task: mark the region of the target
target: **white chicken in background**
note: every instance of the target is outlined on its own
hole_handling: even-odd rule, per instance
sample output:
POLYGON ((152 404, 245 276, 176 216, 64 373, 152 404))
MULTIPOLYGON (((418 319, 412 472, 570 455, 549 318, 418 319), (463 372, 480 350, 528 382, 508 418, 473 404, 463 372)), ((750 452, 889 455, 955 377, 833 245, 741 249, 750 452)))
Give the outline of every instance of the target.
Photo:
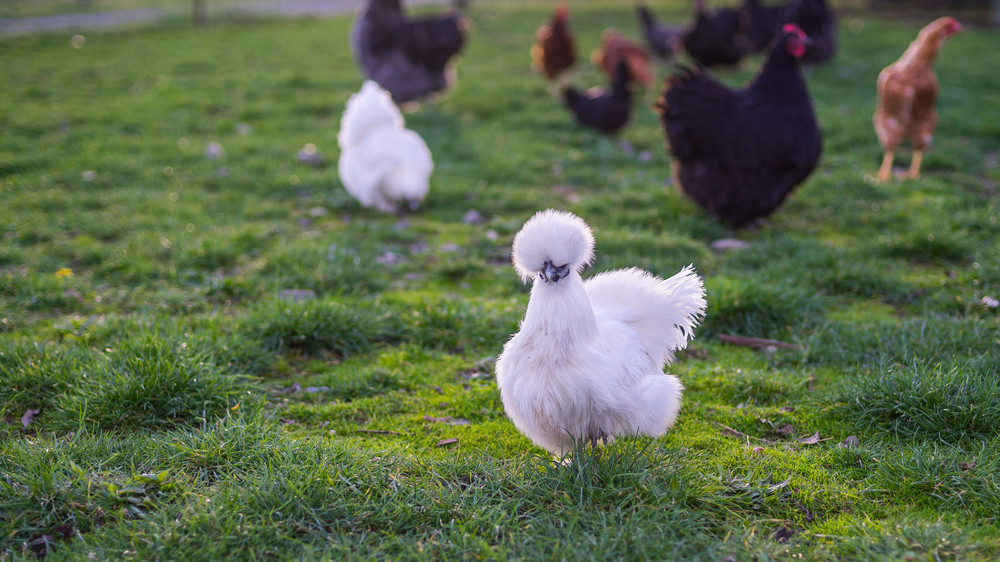
POLYGON ((534 279, 527 310, 518 333, 508 341, 496 363, 496 377, 505 411, 517 428, 539 446, 560 457, 572 452, 577 442, 608 442, 615 436, 641 434, 659 437, 672 425, 680 409, 682 386, 677 378, 662 371, 664 364, 673 361, 675 351, 685 348, 706 308, 702 280, 690 265, 665 281, 643 270, 632 268, 600 273, 584 283, 580 273, 593 259, 594 238, 585 221, 568 212, 548 210, 539 212, 525 224, 515 238, 512 251, 514 268, 525 282, 534 279))
POLYGON ((397 212, 402 204, 414 211, 427 194, 433 164, 430 151, 418 134, 405 128, 402 114, 392 101, 390 95, 373 81, 366 81, 360 91, 348 99, 337 140, 341 150, 338 167, 340 178, 346 189, 365 207, 373 207, 385 212, 397 212))

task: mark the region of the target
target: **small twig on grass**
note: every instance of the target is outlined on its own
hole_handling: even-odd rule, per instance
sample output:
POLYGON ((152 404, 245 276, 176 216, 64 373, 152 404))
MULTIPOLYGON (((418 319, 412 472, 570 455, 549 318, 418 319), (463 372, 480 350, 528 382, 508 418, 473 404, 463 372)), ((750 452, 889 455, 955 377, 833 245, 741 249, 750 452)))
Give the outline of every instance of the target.
POLYGON ((770 440, 762 438, 754 437, 741 432, 727 425, 721 423, 717 425, 720 425, 723 429, 723 433, 731 435, 737 437, 748 439, 753 439, 764 443, 773 444, 781 443, 779 442, 770 440))
POLYGON ((799 349, 800 345, 787 342, 760 338, 723 334, 719 334, 718 338, 722 341, 735 345, 749 347, 757 349, 777 348, 792 349, 799 349))
POLYGON ((410 433, 403 432, 399 432, 388 430, 364 430, 360 429, 355 431, 360 433, 377 434, 400 435, 410 435, 410 433))

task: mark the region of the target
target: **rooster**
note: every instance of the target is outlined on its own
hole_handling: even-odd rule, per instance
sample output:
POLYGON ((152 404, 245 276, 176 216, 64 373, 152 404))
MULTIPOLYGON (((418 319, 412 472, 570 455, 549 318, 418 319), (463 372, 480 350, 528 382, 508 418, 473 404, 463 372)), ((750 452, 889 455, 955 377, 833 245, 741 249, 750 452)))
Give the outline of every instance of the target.
POLYGON ((625 126, 629 118, 631 110, 631 94, 629 90, 630 75, 628 66, 624 60, 620 60, 610 89, 595 88, 583 93, 567 85, 563 90, 563 98, 564 102, 574 114, 580 124, 595 129, 604 134, 613 134, 625 126))
POLYGON ((907 177, 918 178, 924 151, 929 147, 937 124, 935 105, 938 93, 938 83, 932 67, 943 43, 962 30, 961 24, 952 17, 942 17, 924 27, 899 60, 884 68, 879 74, 877 84, 877 104, 873 120, 875 130, 884 152, 883 160, 877 178, 884 183, 890 181, 894 152, 904 139, 910 140, 915 148, 907 177))
POLYGON ((609 442, 616 436, 641 434, 659 437, 673 424, 681 406, 682 383, 674 376, 662 372, 663 365, 673 360, 675 351, 685 348, 706 308, 702 281, 690 265, 665 281, 635 267, 602 273, 584 282, 580 274, 593 258, 594 238, 586 222, 570 213, 546 209, 532 217, 515 236, 512 252, 513 266, 524 282, 534 281, 521 329, 506 343, 496 363, 496 378, 506 413, 518 429, 539 446, 562 458, 573 451, 577 443, 609 442))
POLYGON ((822 140, 808 91, 799 68, 799 61, 805 52, 807 37, 797 26, 788 23, 772 44, 762 68, 756 78, 744 89, 731 90, 700 69, 686 69, 668 78, 656 106, 666 131, 668 147, 674 158, 674 173, 679 189, 710 213, 737 227, 771 214, 795 187, 814 170, 820 156, 822 140))
POLYGON ((569 12, 568 4, 564 2, 559 4, 549 23, 543 25, 536 31, 534 44, 531 49, 532 68, 542 73, 547 79, 552 80, 572 67, 576 63, 575 40, 568 24, 569 12))
POLYGON ((630 76, 646 86, 652 85, 652 74, 649 67, 648 54, 642 47, 629 40, 613 29, 607 29, 602 32, 600 46, 592 52, 591 58, 593 63, 604 70, 610 78, 614 78, 619 61, 623 60, 628 64, 630 76))
POLYGON ((395 103, 404 103, 418 100, 431 94, 445 90, 454 80, 453 72, 449 72, 448 63, 463 49, 468 22, 458 13, 419 18, 410 18, 404 15, 399 0, 371 0, 355 21, 351 31, 351 48, 363 74, 390 92, 395 103))
POLYGON ((647 45, 664 60, 669 60, 682 46, 683 27, 665 24, 658 21, 646 5, 636 5, 636 13, 647 45))
POLYGON ((390 98, 389 93, 383 90, 373 81, 366 81, 361 90, 349 98, 341 123, 338 139, 341 153, 338 164, 340 178, 346 189, 365 207, 373 207, 385 212, 397 212, 401 203, 414 211, 426 195, 433 166, 430 152, 424 142, 415 132, 405 129, 402 115, 390 98))

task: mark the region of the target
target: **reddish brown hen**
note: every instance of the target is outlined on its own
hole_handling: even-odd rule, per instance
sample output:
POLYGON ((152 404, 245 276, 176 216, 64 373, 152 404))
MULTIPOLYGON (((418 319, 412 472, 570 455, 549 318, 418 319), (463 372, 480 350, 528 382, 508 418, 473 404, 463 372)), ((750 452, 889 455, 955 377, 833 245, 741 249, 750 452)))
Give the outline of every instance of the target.
POLYGON ((610 78, 614 78, 617 73, 618 62, 623 59, 628 66, 629 72, 632 78, 647 86, 652 85, 652 75, 649 65, 649 56, 646 50, 623 36, 613 29, 607 29, 602 32, 600 47, 592 53, 591 59, 593 63, 604 70, 610 78))
POLYGON ((552 19, 537 30, 535 36, 535 43, 531 48, 532 68, 540 72, 549 80, 554 79, 574 65, 576 60, 575 47, 575 39, 568 25, 569 9, 567 4, 563 2, 558 5, 552 19))
POLYGON ((943 43, 962 29, 961 23, 951 17, 942 17, 924 27, 899 59, 882 70, 877 80, 877 105, 873 118, 874 128, 884 152, 883 160, 877 178, 884 183, 890 181, 894 152, 904 139, 911 141, 914 149, 911 165, 905 177, 918 178, 924 151, 929 147, 937 124, 935 105, 938 94, 938 81, 932 69, 939 50, 943 43))

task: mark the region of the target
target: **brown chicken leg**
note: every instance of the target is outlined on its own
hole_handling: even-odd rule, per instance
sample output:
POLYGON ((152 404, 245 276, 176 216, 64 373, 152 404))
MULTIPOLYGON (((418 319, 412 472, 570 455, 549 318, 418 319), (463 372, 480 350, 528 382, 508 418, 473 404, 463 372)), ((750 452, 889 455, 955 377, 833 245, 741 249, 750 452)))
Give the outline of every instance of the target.
POLYGON ((886 151, 877 176, 878 181, 882 183, 888 183, 891 179, 891 173, 894 156, 893 151, 886 151))
POLYGON ((923 151, 918 149, 913 152, 910 168, 904 177, 908 179, 915 179, 919 178, 923 155, 923 151))

